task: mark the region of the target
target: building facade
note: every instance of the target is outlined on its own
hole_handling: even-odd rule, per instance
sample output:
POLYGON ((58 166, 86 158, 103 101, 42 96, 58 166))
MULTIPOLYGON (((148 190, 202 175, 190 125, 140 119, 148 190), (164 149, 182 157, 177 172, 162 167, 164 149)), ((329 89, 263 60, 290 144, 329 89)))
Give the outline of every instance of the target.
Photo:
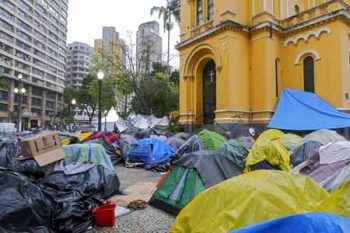
POLYGON ((153 63, 162 63, 162 38, 159 34, 159 23, 155 21, 150 21, 152 22, 147 22, 140 25, 137 32, 136 45, 137 58, 141 69, 144 70, 151 71, 153 63))
POLYGON ((218 123, 267 124, 273 114, 279 97, 283 88, 291 88, 314 92, 339 109, 346 111, 350 110, 350 102, 349 98, 350 90, 350 0, 187 0, 181 0, 181 41, 177 47, 180 52, 180 123, 188 125, 195 125, 218 123))
POLYGON ((94 55, 97 59, 101 59, 101 61, 105 66, 107 70, 104 70, 108 73, 110 73, 113 75, 117 75, 124 67, 126 59, 125 54, 125 48, 126 50, 125 44, 123 40, 119 38, 119 33, 117 32, 115 27, 103 27, 102 32, 102 39, 96 39, 94 42, 94 55))
POLYGON ((24 126, 26 128, 35 126, 51 119, 60 109, 63 104, 63 100, 62 96, 65 83, 66 59, 66 43, 68 0, 0 0, 0 74, 5 85, 1 85, 0 94, 0 121, 9 121, 16 122, 19 96, 14 93, 14 89, 19 86, 19 76, 22 75, 23 79, 23 86, 26 91, 23 97, 22 113, 24 126))
POLYGON ((67 61, 66 84, 67 87, 73 87, 77 88, 82 86, 82 82, 85 77, 90 74, 90 68, 92 60, 93 48, 87 44, 79 42, 75 42, 68 45, 67 61))

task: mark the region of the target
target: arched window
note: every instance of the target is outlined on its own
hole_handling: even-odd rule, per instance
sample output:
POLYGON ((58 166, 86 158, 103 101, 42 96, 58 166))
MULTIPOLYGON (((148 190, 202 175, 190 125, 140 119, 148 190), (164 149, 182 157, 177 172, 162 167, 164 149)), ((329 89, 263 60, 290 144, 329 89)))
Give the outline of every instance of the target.
POLYGON ((276 97, 280 96, 279 95, 279 68, 280 60, 281 59, 277 58, 275 60, 275 89, 276 97))
POLYGON ((208 16, 207 18, 209 21, 213 19, 214 15, 214 0, 208 0, 208 16))
POLYGON ((297 5, 295 5, 294 8, 296 14, 299 14, 300 12, 300 7, 297 5))
POLYGON ((201 25, 203 20, 203 0, 197 0, 196 11, 196 15, 197 25, 201 25))
POLYGON ((304 77, 304 91, 311 92, 315 92, 314 79, 314 61, 313 57, 309 56, 305 58, 303 63, 304 77))

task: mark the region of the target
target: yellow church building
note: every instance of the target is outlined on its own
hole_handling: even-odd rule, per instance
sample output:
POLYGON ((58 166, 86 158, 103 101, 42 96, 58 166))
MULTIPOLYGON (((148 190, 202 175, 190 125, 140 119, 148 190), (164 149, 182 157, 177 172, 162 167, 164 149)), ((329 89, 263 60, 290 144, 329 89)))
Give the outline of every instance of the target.
POLYGON ((262 124, 269 122, 283 88, 292 88, 316 93, 338 109, 348 112, 350 105, 350 0, 181 0, 181 40, 177 47, 180 52, 180 123, 187 125, 195 125, 219 123, 262 124))

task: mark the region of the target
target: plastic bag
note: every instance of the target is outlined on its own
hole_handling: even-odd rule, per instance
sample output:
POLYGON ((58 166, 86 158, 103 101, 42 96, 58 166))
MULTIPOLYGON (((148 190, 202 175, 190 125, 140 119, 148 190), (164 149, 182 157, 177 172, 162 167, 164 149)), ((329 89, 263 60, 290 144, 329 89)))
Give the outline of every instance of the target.
POLYGON ((50 223, 51 218, 54 214, 55 208, 40 187, 34 184, 26 177, 18 173, 3 169, 0 168, 0 209, 1 207, 0 216, 0 232, 43 232, 41 233, 51 232, 50 223))

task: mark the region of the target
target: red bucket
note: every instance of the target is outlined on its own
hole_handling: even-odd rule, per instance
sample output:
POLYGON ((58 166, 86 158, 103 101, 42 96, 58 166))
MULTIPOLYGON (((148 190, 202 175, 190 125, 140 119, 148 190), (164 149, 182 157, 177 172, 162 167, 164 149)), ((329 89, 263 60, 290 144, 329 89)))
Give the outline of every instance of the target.
POLYGON ((115 224, 115 211, 116 205, 114 204, 108 203, 96 208, 93 210, 93 214, 95 221, 96 225, 100 227, 113 227, 115 224))

